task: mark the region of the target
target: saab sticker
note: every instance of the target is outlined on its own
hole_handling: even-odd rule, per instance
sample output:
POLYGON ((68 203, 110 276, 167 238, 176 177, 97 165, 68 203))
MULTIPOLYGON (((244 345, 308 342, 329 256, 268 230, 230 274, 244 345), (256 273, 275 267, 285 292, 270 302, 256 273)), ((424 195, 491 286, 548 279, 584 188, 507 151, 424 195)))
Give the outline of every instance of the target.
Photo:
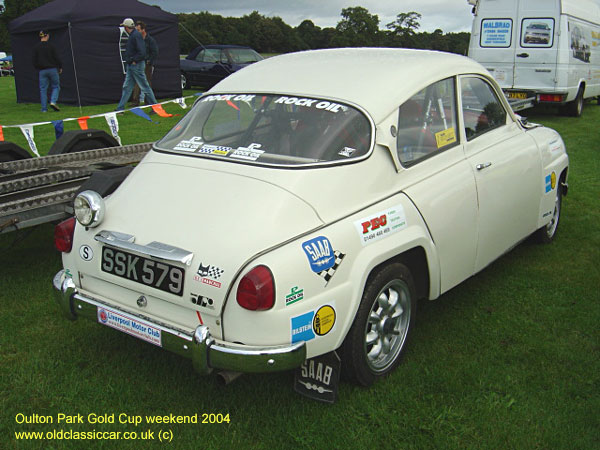
POLYGON ((312 321, 315 314, 313 310, 309 312, 296 317, 291 318, 291 342, 294 343, 302 341, 308 341, 314 339, 315 335, 313 331, 312 321))
POLYGON ((286 295, 285 299, 285 303, 287 307, 288 306, 299 301, 303 299, 304 295, 303 293, 303 289, 298 289, 300 288, 296 286, 291 289, 291 290, 290 294, 286 295))
POLYGON ((79 250, 80 257, 85 261, 90 261, 92 260, 94 255, 93 251, 91 247, 87 245, 82 245, 79 250))
POLYGON ((302 246, 308 258, 310 265, 312 271, 316 273, 329 269, 334 265, 335 259, 330 241, 325 236, 320 236, 303 243, 302 246))
POLYGON ((330 332, 334 325, 335 325, 336 315, 335 311, 333 307, 329 305, 325 305, 320 308, 319 309, 314 316, 313 321, 313 329, 316 334, 320 336, 323 336, 330 332))
POLYGON ((312 271, 321 277, 326 281, 326 285, 335 273, 339 265, 342 261, 345 255, 339 251, 334 251, 330 242, 325 236, 319 236, 303 243, 302 247, 308 259, 312 271))
POLYGON ((555 172, 552 172, 552 173, 546 176, 545 179, 545 193, 547 193, 554 189, 556 185, 556 176, 555 172))
POLYGON ((396 206, 363 218, 353 223, 363 246, 365 246, 384 238, 407 227, 407 223, 405 213, 402 205, 396 205, 396 206))

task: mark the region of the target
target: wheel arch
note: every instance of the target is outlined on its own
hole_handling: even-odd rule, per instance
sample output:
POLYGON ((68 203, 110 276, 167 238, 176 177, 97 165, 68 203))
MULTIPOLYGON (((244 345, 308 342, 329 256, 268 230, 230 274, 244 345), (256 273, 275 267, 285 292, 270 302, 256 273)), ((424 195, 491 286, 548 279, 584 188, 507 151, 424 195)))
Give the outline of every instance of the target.
POLYGON ((397 263, 403 263, 409 270, 413 278, 417 295, 417 299, 429 298, 430 288, 430 279, 429 264, 425 250, 422 246, 415 246, 374 266, 369 273, 363 286, 363 290, 379 270, 390 264, 397 263))

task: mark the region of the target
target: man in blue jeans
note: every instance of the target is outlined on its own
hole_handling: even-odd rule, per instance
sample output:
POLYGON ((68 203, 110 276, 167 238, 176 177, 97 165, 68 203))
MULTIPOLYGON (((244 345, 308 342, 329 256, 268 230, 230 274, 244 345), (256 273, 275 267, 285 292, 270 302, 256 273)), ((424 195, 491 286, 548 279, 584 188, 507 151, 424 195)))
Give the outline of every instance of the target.
POLYGON ((119 111, 123 110, 132 93, 134 87, 137 82, 147 101, 151 104, 156 104, 157 101, 151 88, 148 83, 145 73, 146 47, 141 33, 136 30, 134 21, 130 18, 126 18, 121 25, 129 35, 126 48, 125 59, 127 66, 126 76, 123 85, 122 95, 116 110, 119 111))
POLYGON ((33 65, 39 72, 39 83, 41 103, 41 112, 47 112, 48 100, 48 96, 47 92, 49 87, 51 88, 50 107, 56 111, 59 111, 57 104, 60 88, 59 74, 62 73, 62 64, 54 46, 49 43, 49 34, 43 30, 39 32, 40 42, 33 48, 33 65))

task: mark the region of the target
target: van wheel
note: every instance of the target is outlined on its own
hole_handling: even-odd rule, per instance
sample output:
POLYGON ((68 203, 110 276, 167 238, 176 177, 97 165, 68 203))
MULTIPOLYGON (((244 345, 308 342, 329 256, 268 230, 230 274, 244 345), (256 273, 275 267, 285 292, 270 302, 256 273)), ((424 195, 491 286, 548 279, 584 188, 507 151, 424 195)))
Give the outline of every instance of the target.
POLYGON ((574 117, 579 117, 582 115, 584 104, 584 92, 583 87, 580 87, 575 100, 566 104, 562 112, 566 115, 574 117))
POLYGON ((362 386, 370 386, 376 379, 393 371, 400 362, 402 353, 413 325, 416 313, 416 292, 411 272, 404 264, 395 263, 386 266, 368 280, 361 302, 353 323, 341 347, 342 373, 362 386))

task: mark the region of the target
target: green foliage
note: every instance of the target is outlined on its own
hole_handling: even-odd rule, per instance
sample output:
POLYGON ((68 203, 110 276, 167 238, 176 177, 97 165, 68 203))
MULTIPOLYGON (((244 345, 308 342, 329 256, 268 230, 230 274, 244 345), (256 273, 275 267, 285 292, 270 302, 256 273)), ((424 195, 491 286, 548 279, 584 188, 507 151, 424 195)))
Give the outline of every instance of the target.
POLYGON ((240 18, 224 17, 206 12, 189 14, 177 14, 181 25, 179 34, 181 53, 186 54, 199 45, 218 44, 228 44, 247 45, 262 53, 283 53, 301 50, 340 47, 357 47, 362 46, 419 48, 441 50, 466 55, 470 33, 443 33, 442 29, 431 33, 418 31, 421 15, 414 11, 398 14, 396 21, 387 25, 388 30, 379 30, 379 17, 363 7, 351 7, 342 9, 341 18, 336 27, 321 28, 309 20, 305 20, 296 27, 291 27, 278 17, 266 17, 255 11, 240 18))
MULTIPOLYGON (((351 46, 398 47, 432 49, 465 54, 468 47, 469 33, 453 33, 445 34, 439 29, 433 33, 417 32, 421 16, 418 12, 399 13, 395 21, 387 24, 387 30, 379 30, 379 15, 371 14, 366 8, 358 6, 341 9, 341 18, 336 27, 320 28, 310 20, 305 20, 296 27, 292 27, 284 22, 280 17, 267 17, 255 11, 242 17, 225 17, 204 11, 199 13, 177 14, 179 21, 179 36, 180 54, 187 54, 199 45, 220 44, 233 44, 250 46, 261 53, 284 53, 302 50, 351 46)), ((0 51, 10 51, 10 40, 8 30, 8 22, 46 3, 51 0, 5 0, 5 10, 0 9, 0 51)))
POLYGON ((10 22, 24 14, 47 3, 52 0, 4 0, 4 8, 0 10, 0 51, 10 52, 11 48, 10 39, 8 31, 10 22))
POLYGON ((379 39, 379 17, 369 13, 367 9, 362 7, 350 7, 341 10, 342 19, 337 25, 336 29, 337 33, 332 42, 333 46, 340 47, 348 46, 352 47, 363 46, 377 46, 379 39))

